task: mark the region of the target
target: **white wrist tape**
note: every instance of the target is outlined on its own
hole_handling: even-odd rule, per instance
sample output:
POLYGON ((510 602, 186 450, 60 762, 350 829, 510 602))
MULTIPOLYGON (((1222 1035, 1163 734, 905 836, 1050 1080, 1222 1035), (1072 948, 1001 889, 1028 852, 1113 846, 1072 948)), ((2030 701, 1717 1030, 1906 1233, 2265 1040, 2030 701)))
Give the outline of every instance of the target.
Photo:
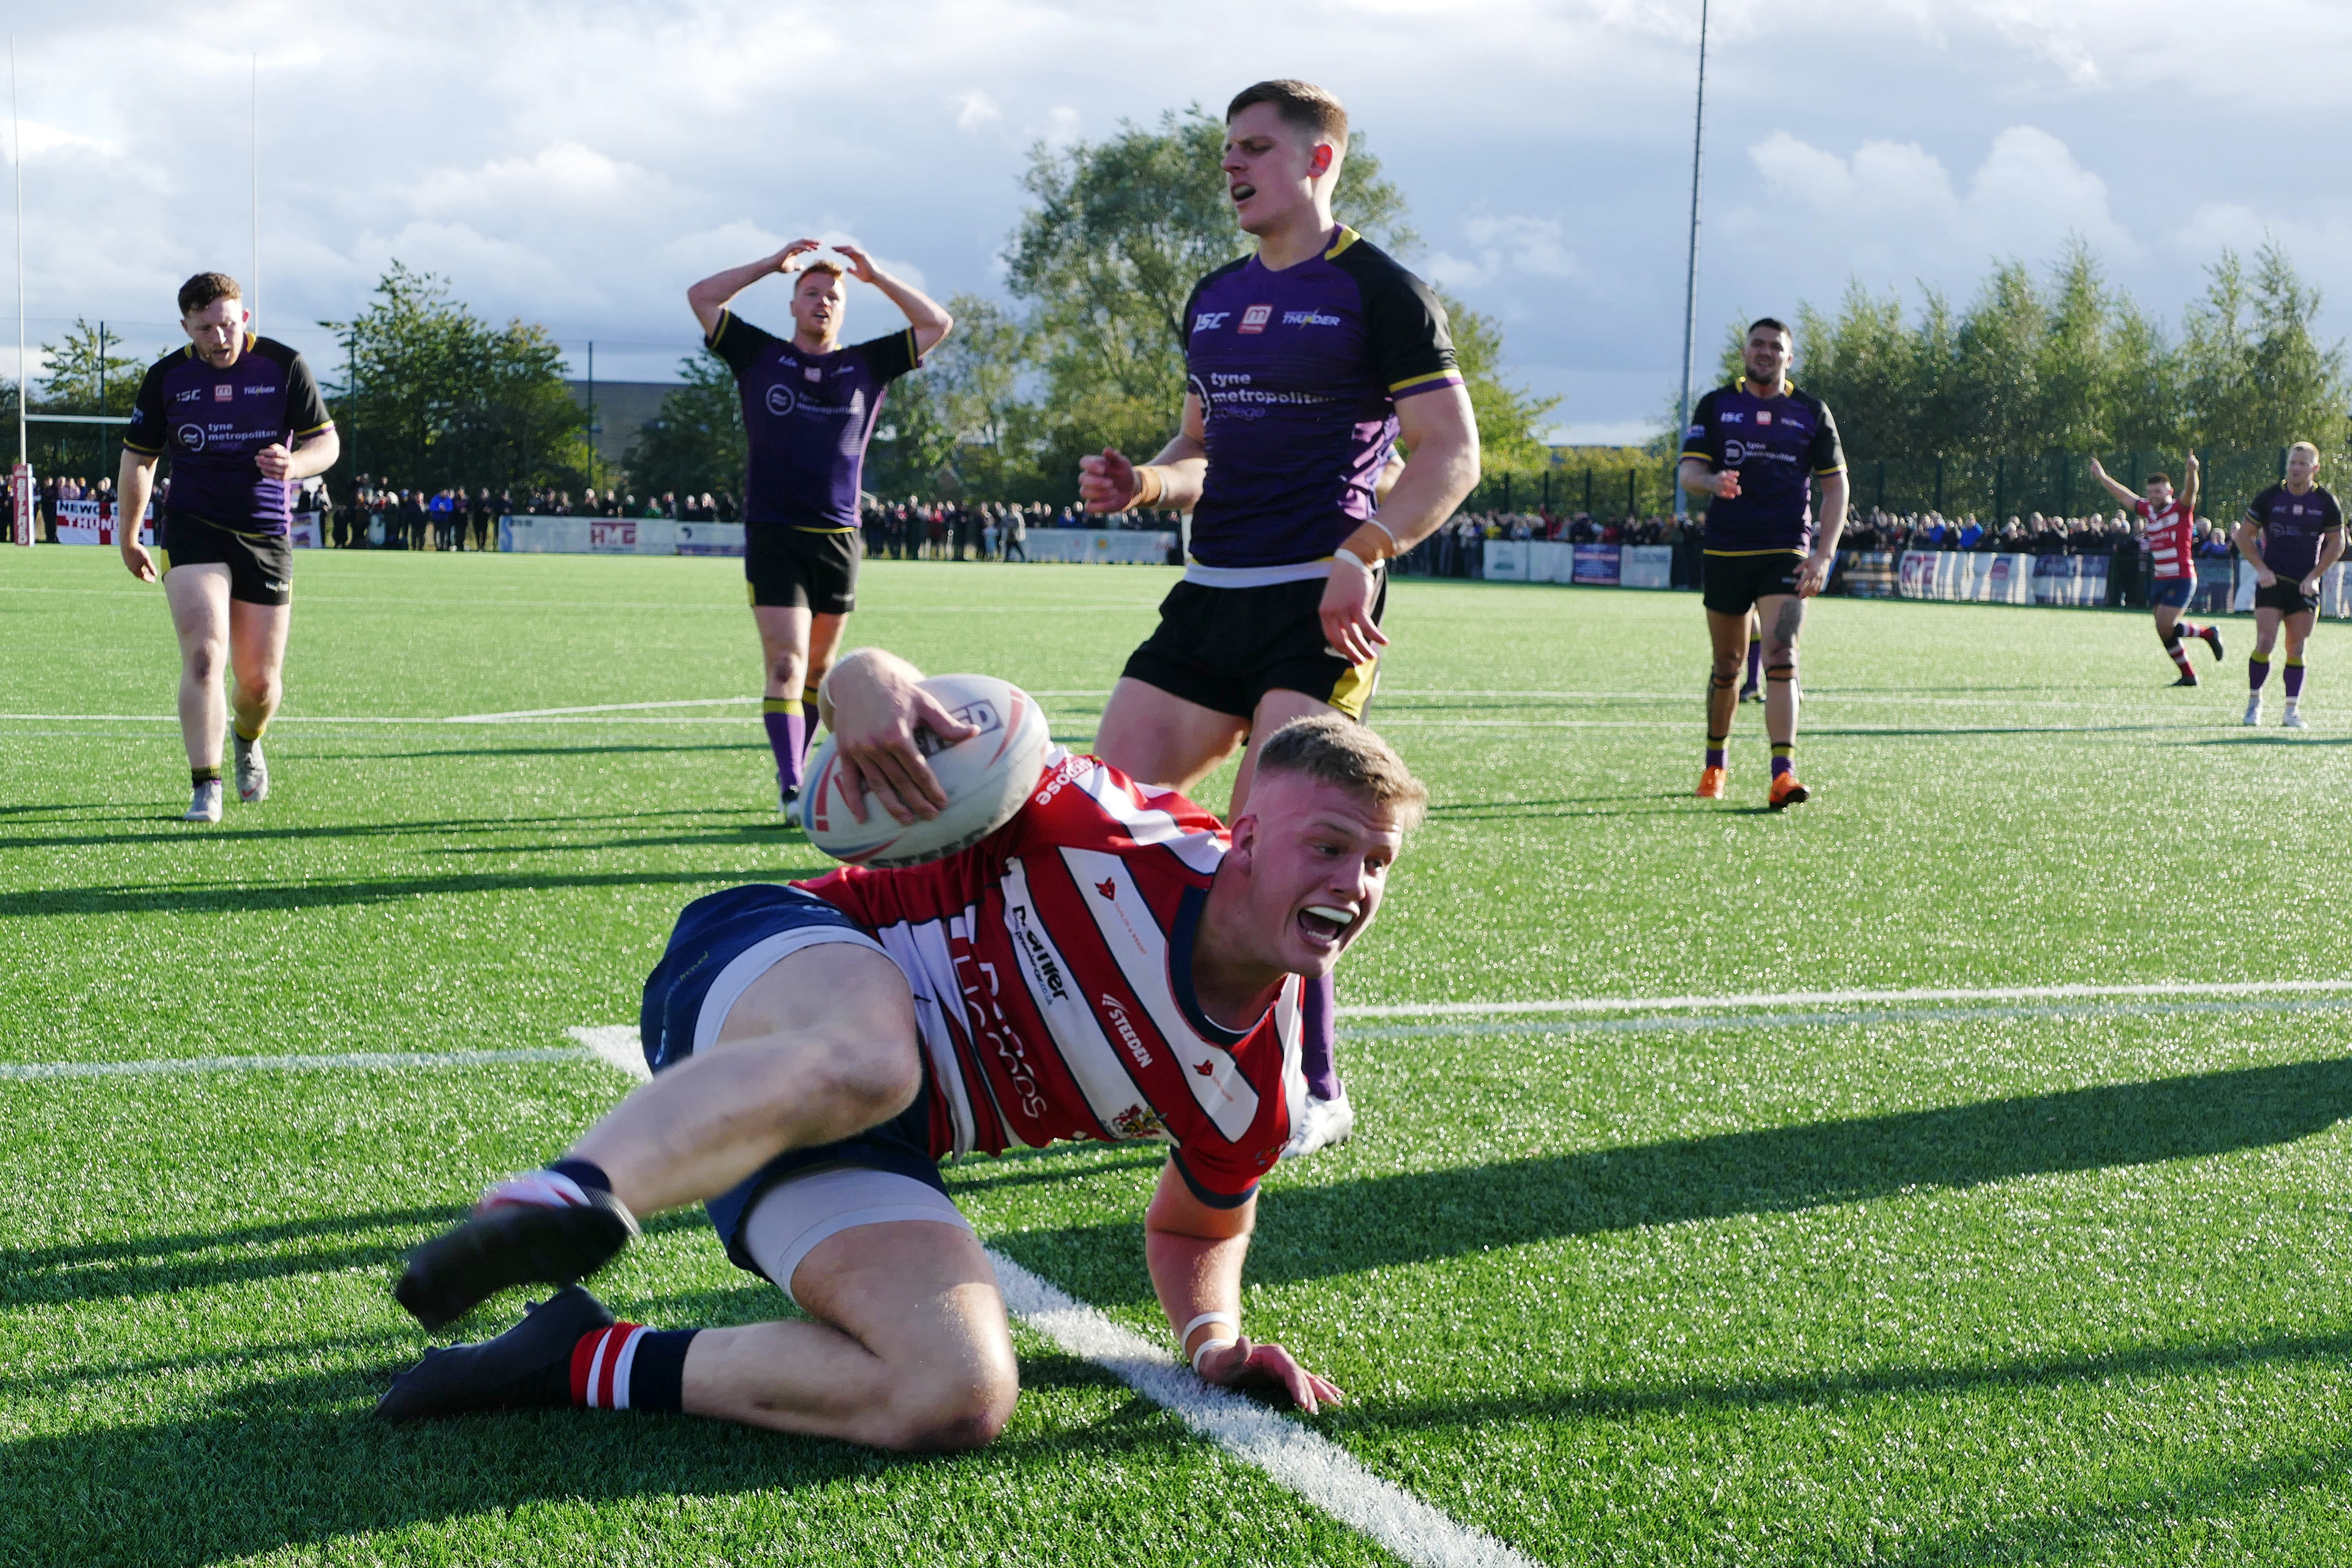
POLYGON ((1211 1352, 1231 1347, 1238 1342, 1235 1338, 1205 1340, 1192 1353, 1192 1363, 1194 1373, 1199 1373, 1202 1359, 1211 1352))
POLYGON ((1241 1326, 1238 1317, 1217 1310, 1199 1314, 1184 1325, 1179 1336, 1180 1343, 1190 1339, 1192 1332, 1202 1326, 1213 1323, 1222 1323, 1238 1331, 1241 1326))
POLYGON ((1404 549, 1397 535, 1376 518, 1368 518, 1363 521, 1380 530, 1390 541, 1393 552, 1398 554, 1404 553, 1404 549))
POLYGON ((1353 565, 1365 574, 1368 577, 1373 574, 1373 566, 1344 546, 1334 550, 1334 562, 1344 561, 1353 565))

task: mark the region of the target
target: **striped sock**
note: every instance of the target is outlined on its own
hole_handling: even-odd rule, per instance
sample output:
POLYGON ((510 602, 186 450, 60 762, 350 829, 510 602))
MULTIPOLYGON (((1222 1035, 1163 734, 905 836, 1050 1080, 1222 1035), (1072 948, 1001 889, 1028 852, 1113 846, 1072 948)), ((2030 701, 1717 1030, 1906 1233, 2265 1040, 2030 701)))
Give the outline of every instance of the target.
POLYGON ((795 790, 801 785, 807 738, 803 703, 800 698, 763 699, 762 710, 765 731, 777 763, 780 787, 795 790))
POLYGON ((640 1324, 622 1322, 584 1333, 574 1346, 570 1365, 571 1404, 584 1408, 620 1409, 629 1408, 677 1411, 682 1408, 682 1373, 688 1346, 699 1330, 657 1331, 640 1324))
POLYGON ((1793 772, 1792 755, 1793 752, 1793 742, 1773 742, 1771 748, 1770 777, 1776 778, 1793 772))

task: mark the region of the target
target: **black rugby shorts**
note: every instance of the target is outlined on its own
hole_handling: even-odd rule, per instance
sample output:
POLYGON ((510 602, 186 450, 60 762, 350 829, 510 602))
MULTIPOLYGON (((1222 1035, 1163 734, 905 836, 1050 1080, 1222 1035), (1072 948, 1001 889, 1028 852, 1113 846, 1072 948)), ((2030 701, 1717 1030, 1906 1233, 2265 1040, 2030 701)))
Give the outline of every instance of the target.
POLYGON ((1703 555, 1703 601, 1706 609, 1728 616, 1746 616, 1760 597, 1797 593, 1797 578, 1806 558, 1801 552, 1772 552, 1754 554, 1722 554, 1708 552, 1703 555))
POLYGON ((857 570, 861 553, 859 535, 856 530, 823 530, 755 521, 746 525, 745 573, 751 604, 756 606, 806 608, 818 615, 848 615, 854 608, 857 570))
MULTIPOLYGON (((1378 659, 1351 667, 1328 647, 1318 613, 1327 580, 1318 578, 1253 587, 1223 588, 1181 581, 1165 597, 1156 630, 1128 659, 1122 674, 1213 710, 1247 719, 1268 691, 1296 690, 1360 721, 1375 687, 1378 659)), ((1370 610, 1376 625, 1384 614, 1388 581, 1383 571, 1370 610)))
POLYGON ((292 550, 289 535, 241 531, 224 528, 192 513, 166 510, 160 542, 162 575, 178 566, 218 563, 229 568, 230 599, 266 605, 284 605, 290 602, 292 550))

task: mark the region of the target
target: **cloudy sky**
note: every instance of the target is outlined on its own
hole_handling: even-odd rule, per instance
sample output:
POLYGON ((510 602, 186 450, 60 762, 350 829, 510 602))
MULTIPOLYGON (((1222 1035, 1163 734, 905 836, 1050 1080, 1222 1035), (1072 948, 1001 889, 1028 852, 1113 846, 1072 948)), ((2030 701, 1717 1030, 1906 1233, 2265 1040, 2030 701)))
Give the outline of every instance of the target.
MULTIPOLYGON (((932 293, 997 289, 1028 149, 1105 133, 1273 75, 1302 75, 1337 90, 1409 198, 1423 246, 1408 261, 1501 321, 1518 376, 1552 395, 1567 438, 1638 439, 1677 379, 1698 0, 1301 0, 1289 5, 1007 0, 845 5, 382 0, 371 6, 110 3, 62 8, 8 0, 21 91, 29 310, 36 342, 75 316, 109 320, 141 353, 169 346, 176 281, 201 267, 249 271, 248 59, 258 57, 264 329, 331 357, 317 321, 352 312, 392 258, 445 274, 478 310, 542 321, 604 379, 664 379, 694 341, 684 286, 803 233, 855 237, 932 293)), ((1965 296, 1995 257, 2046 264, 2073 232, 2095 244, 2116 282, 2174 321, 2214 256, 2274 237, 2329 294, 2332 331, 2352 321, 2352 197, 2326 129, 2342 125, 2352 79, 2302 62, 2340 60, 2352 41, 2352 6, 2316 0, 1816 0, 1805 6, 1714 0, 1698 317, 1708 352, 1731 319, 1833 300, 1852 277, 1915 298, 1922 281, 1965 296)), ((745 300, 752 317, 782 315, 772 284, 745 300)))

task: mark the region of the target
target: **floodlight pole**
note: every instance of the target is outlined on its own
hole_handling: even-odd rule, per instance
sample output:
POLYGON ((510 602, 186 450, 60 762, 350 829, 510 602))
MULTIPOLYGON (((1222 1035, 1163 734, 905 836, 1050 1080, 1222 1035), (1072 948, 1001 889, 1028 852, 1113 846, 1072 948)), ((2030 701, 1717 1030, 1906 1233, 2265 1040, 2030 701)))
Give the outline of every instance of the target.
POLYGON ((26 366, 26 275, 24 256, 23 169, 21 122, 18 100, 15 37, 12 33, 9 42, 12 154, 15 166, 16 248, 19 314, 16 415, 17 455, 12 470, 10 536, 16 544, 28 547, 34 543, 34 507, 26 432, 29 378, 26 366))
POLYGON ((1677 520, 1688 520, 1689 499, 1679 479, 1681 445, 1689 422, 1695 342, 1696 276, 1699 235, 1703 142, 1705 72, 1709 0, 1701 0, 1696 99, 1694 125, 1694 142, 1681 389, 1676 426, 1671 437, 1674 476, 1670 483, 1677 520))
POLYGON ((258 128, 257 52, 250 56, 249 98, 250 120, 251 246, 251 270, 248 287, 248 307, 253 331, 257 331, 259 321, 260 276, 258 239, 258 128))

